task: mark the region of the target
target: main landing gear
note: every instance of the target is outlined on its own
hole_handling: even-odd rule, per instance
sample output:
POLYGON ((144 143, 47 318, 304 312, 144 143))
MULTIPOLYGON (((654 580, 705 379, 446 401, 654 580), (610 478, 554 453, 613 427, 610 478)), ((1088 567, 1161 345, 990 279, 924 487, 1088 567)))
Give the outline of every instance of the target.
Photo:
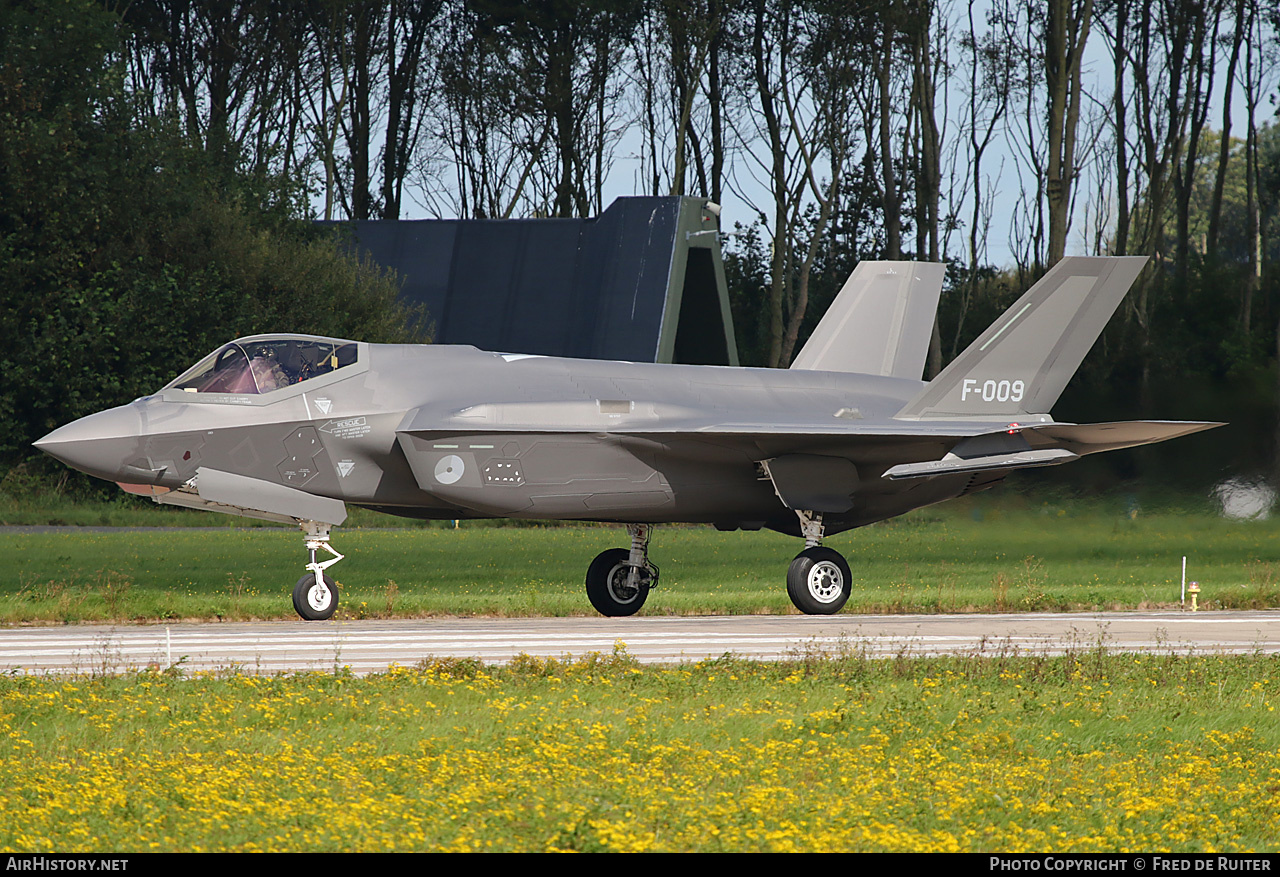
POLYGON ((308 572, 298 580, 293 590, 293 605, 299 616, 306 620, 326 620, 332 617, 338 605, 339 595, 337 583, 324 572, 345 557, 329 545, 330 528, 328 524, 312 521, 302 521, 300 526, 306 537, 305 543, 311 560, 306 566, 308 572), (332 559, 317 563, 317 552, 320 548, 333 555, 332 559))
POLYGON ((657 585, 659 570, 648 558, 648 548, 653 526, 646 524, 629 524, 628 529, 631 539, 631 549, 609 549, 598 555, 589 566, 586 576, 586 592, 593 607, 603 615, 611 617, 629 616, 635 614, 643 605, 651 588, 657 585))
MULTIPOLYGON (((617 548, 604 551, 592 561, 586 575, 586 591, 592 606, 603 615, 612 617, 629 616, 640 610, 658 579, 658 568, 647 558, 652 526, 645 524, 631 524, 628 528, 632 544, 630 549, 617 548)), ((827 615, 836 613, 844 606, 850 595, 852 578, 848 563, 840 553, 822 546, 824 531, 821 513, 796 510, 807 547, 793 559, 787 574, 787 593, 796 608, 808 615, 827 615)))
POLYGON ((850 595, 851 585, 850 569, 844 557, 837 552, 821 545, 824 530, 821 513, 797 510, 802 534, 806 541, 806 548, 795 557, 790 566, 787 576, 787 592, 794 606, 803 613, 812 615, 836 613, 842 608, 850 595))

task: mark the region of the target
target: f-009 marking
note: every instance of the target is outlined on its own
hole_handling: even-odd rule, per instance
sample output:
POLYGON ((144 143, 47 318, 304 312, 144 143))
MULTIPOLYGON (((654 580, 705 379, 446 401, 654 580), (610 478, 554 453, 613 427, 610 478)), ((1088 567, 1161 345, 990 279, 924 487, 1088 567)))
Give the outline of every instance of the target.
POLYGON ((1025 383, 1020 380, 999 380, 989 379, 983 382, 979 388, 977 379, 966 379, 962 383, 962 401, 967 400, 970 394, 979 395, 984 402, 998 401, 1003 402, 1018 402, 1022 400, 1025 390, 1025 383))

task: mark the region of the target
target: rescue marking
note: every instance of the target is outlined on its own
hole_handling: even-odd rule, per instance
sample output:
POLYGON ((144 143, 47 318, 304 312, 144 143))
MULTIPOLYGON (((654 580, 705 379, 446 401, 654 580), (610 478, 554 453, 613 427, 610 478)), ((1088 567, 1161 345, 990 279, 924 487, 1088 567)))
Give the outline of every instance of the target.
POLYGON ((319 427, 320 431, 328 433, 337 438, 347 439, 360 437, 368 433, 371 429, 364 416, 335 421, 330 421, 319 427))

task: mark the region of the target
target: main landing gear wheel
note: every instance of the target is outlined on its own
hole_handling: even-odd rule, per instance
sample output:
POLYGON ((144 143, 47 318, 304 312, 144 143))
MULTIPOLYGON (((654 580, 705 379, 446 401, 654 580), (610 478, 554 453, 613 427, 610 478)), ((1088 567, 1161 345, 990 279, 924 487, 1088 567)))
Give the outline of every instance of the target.
POLYGON ((844 557, 834 550, 819 546, 804 549, 791 563, 787 577, 787 590, 792 603, 803 613, 813 615, 834 614, 842 608, 850 595, 851 585, 850 569, 844 557))
POLYGON ((309 571, 295 584, 292 597, 295 610, 304 620, 326 620, 332 617, 336 610, 339 600, 337 583, 328 574, 322 574, 323 583, 318 582, 315 574, 309 571))
POLYGON ((598 555, 589 566, 586 576, 586 591, 592 606, 603 615, 611 617, 629 616, 635 614, 645 603, 654 578, 651 570, 646 567, 634 567, 629 562, 631 552, 627 549, 618 548, 607 550, 598 555))

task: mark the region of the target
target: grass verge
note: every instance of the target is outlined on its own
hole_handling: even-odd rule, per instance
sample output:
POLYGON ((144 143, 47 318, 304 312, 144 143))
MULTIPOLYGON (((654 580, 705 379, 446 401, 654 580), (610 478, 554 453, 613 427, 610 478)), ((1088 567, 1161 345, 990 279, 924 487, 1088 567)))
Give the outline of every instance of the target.
MULTIPOLYGON (((845 612, 912 613, 1150 608, 1178 605, 1182 555, 1208 609, 1280 607, 1280 526, 1274 521, 1228 521, 1207 512, 1143 511, 1100 505, 1007 504, 920 511, 826 540, 850 559, 854 590, 845 612)), ((286 527, 247 529, 56 530, 49 532, 0 531, 0 623, 57 623, 112 620, 293 618, 289 594, 305 563, 301 535, 286 527)), ((458 528, 337 529, 333 544, 348 558, 330 571, 341 585, 343 618, 478 614, 506 616, 591 614, 581 584, 587 564, 598 552, 627 542, 622 528, 598 526, 498 527, 467 523, 458 528)), ((705 527, 659 527, 650 552, 663 574, 643 611, 647 614, 747 614, 793 612, 785 593, 784 573, 800 542, 774 533, 720 533, 705 527)))

